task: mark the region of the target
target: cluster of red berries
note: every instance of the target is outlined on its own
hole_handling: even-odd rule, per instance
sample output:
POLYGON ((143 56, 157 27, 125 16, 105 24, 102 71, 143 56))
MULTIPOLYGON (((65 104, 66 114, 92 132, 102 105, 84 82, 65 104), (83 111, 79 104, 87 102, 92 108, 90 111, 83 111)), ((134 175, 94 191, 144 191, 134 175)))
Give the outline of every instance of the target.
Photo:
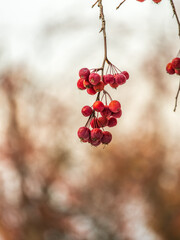
POLYGON ((81 111, 82 115, 86 117, 89 117, 84 127, 80 127, 78 131, 78 136, 82 142, 87 142, 94 146, 97 146, 101 144, 109 144, 112 139, 112 135, 109 131, 105 131, 103 127, 113 127, 117 125, 117 118, 120 118, 122 114, 121 106, 120 102, 116 100, 112 100, 112 99, 108 92, 104 90, 104 86, 108 84, 113 88, 117 88, 120 85, 124 84, 129 77, 129 73, 125 71, 121 72, 118 72, 116 67, 111 64, 111 74, 108 74, 101 76, 96 72, 103 69, 96 69, 91 72, 86 68, 82 68, 79 72, 80 78, 77 83, 77 87, 81 90, 85 90, 86 88, 88 94, 93 95, 97 93, 97 98, 92 107, 88 106, 84 106, 81 111), (107 98, 111 99, 109 105, 107 99, 107 98), (100 99, 100 95, 102 91, 101 101, 100 99), (105 103, 103 103, 103 99, 105 99, 105 103))
POLYGON ((172 74, 170 75, 177 73, 175 74, 180 75, 180 58, 177 57, 175 58, 170 62, 167 64, 166 69, 167 73, 172 74))
MULTIPOLYGON (((162 1, 160 0, 151 0, 155 3, 158 3, 162 1)), ((136 1, 142 2, 146 1, 144 0, 138 0, 136 1)))

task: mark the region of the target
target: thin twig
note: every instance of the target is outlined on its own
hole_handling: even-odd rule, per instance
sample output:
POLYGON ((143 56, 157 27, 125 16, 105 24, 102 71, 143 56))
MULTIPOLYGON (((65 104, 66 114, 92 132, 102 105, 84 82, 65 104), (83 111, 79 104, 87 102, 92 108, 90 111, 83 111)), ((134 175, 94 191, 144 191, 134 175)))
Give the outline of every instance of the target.
POLYGON ((180 21, 177 13, 176 10, 173 0, 170 0, 170 2, 172 9, 177 21, 179 32, 178 34, 180 38, 180 21))
POLYGON ((175 102, 174 113, 176 111, 178 98, 180 90, 180 82, 179 80, 179 85, 177 93, 175 98, 175 102))
POLYGON ((119 7, 127 0, 123 0, 116 8, 116 10, 120 8, 119 7))
POLYGON ((99 0, 97 0, 92 6, 92 8, 97 4, 99 0))

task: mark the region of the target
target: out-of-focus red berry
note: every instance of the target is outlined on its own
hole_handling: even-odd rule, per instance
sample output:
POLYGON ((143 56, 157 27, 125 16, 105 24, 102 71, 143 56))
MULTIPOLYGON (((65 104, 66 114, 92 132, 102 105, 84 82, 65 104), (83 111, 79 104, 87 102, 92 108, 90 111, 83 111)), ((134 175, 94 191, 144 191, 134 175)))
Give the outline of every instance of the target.
POLYGON ((81 70, 80 68, 79 74, 80 78, 83 78, 87 80, 90 74, 90 70, 87 68, 82 68, 81 70))
POLYGON ((101 140, 102 144, 109 144, 111 142, 112 138, 112 134, 111 133, 107 131, 103 131, 103 136, 101 140))
POLYGON ((175 73, 178 75, 180 75, 180 69, 175 69, 175 73))
POLYGON ((91 88, 89 88, 87 89, 87 93, 91 95, 95 95, 96 93, 96 92, 92 86, 91 88))
POLYGON ((121 105, 119 101, 115 100, 114 100, 110 102, 109 107, 110 111, 114 113, 116 113, 120 111, 121 109, 121 105))
POLYGON ((84 80, 83 83, 84 87, 87 88, 87 89, 92 87, 92 86, 91 82, 90 84, 88 80, 84 80))
POLYGON ((110 84, 111 87, 116 89, 119 85, 119 84, 115 82, 112 84, 110 84))
POLYGON ((100 112, 103 117, 110 117, 112 112, 110 110, 108 105, 105 105, 104 108, 104 110, 100 112))
POLYGON ((88 140, 90 137, 90 129, 86 127, 81 127, 78 129, 78 133, 77 133, 79 138, 82 140, 88 140))
POLYGON ((108 127, 113 127, 117 125, 117 119, 114 117, 110 117, 108 120, 108 127))
POLYGON ((111 116, 116 118, 120 118, 122 115, 122 110, 118 111, 120 112, 114 113, 112 112, 111 116))
POLYGON ((121 85, 125 83, 126 81, 126 76, 124 74, 120 73, 121 74, 116 74, 115 77, 115 83, 118 83, 116 84, 121 85))
POLYGON ((99 117, 97 120, 98 125, 100 128, 103 127, 107 126, 108 122, 108 119, 105 117, 99 117))
POLYGON ((100 101, 95 101, 93 105, 93 109, 98 112, 100 112, 104 110, 104 104, 100 101))
POLYGON ((160 0, 153 0, 154 3, 158 3, 162 1, 160 0))
POLYGON ((98 84, 93 87, 96 92, 101 92, 104 88, 104 84, 101 80, 98 84))
POLYGON ((129 78, 129 73, 126 71, 122 71, 121 74, 125 75, 127 81, 129 78))
POLYGON ((175 69, 180 69, 180 58, 174 58, 172 61, 172 67, 175 69))
POLYGON ((97 118, 93 118, 90 123, 91 127, 94 128, 99 128, 97 121, 97 118))
POLYGON ((167 73, 172 74, 176 73, 175 72, 174 68, 172 67, 172 63, 171 62, 167 64, 166 69, 167 73))
POLYGON ((84 88, 84 83, 83 85, 84 79, 80 78, 77 82, 77 87, 81 90, 87 89, 86 88, 85 86, 84 88))
POLYGON ((90 116, 91 115, 93 111, 91 107, 89 106, 84 106, 81 111, 82 114, 86 117, 90 116))
POLYGON ((100 140, 103 136, 102 130, 98 128, 95 128, 91 130, 91 140, 94 141, 98 140, 99 139, 100 140))
POLYGON ((115 80, 114 81, 114 76, 112 74, 108 74, 103 76, 103 80, 105 84, 113 84, 115 80))

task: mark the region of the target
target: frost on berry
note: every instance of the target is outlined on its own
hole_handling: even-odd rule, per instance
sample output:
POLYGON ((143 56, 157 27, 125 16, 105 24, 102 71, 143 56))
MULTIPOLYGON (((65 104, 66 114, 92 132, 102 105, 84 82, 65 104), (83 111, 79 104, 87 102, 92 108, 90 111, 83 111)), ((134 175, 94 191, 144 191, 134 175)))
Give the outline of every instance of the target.
POLYGON ((100 101, 95 101, 93 105, 93 109, 98 112, 100 112, 104 110, 104 104, 100 101))
POLYGON ((90 74, 90 70, 87 68, 82 68, 81 70, 80 68, 79 74, 80 78, 88 79, 88 78, 90 74))
POLYGON ((121 106, 119 101, 115 100, 114 100, 110 102, 109 107, 110 111, 114 113, 116 113, 120 111, 121 110, 121 106))

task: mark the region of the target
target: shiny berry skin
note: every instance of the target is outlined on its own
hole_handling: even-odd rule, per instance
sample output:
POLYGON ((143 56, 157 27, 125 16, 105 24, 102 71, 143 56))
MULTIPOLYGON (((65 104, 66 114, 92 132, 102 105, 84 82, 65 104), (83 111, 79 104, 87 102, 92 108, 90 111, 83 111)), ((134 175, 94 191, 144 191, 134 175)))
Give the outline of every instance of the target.
POLYGON ((172 61, 172 67, 175 69, 180 69, 180 58, 174 58, 172 61))
POLYGON ((120 73, 121 74, 116 74, 115 77, 115 83, 118 83, 116 84, 121 85, 125 83, 126 81, 126 76, 124 74, 120 73))
POLYGON ((109 117, 108 123, 108 127, 113 127, 117 125, 117 119, 115 117, 111 117, 110 119, 109 117))
POLYGON ((123 71, 123 72, 120 73, 124 75, 125 75, 127 81, 129 78, 129 73, 127 71, 123 71))
POLYGON ((91 140, 94 141, 98 140, 99 139, 100 140, 103 136, 102 130, 98 128, 95 128, 91 130, 91 140))
POLYGON ((120 118, 122 115, 122 110, 120 110, 120 111, 116 113, 112 113, 112 115, 111 116, 116 118, 120 118))
POLYGON ((96 92, 92 86, 91 88, 89 88, 87 89, 87 93, 91 95, 95 95, 96 93, 96 92))
POLYGON ((173 67, 172 68, 172 63, 168 63, 166 67, 166 69, 167 73, 171 74, 171 75, 175 73, 175 71, 173 67))
POLYGON ((101 80, 98 84, 93 87, 96 92, 101 92, 104 88, 104 84, 101 80))
POLYGON ((101 78, 99 74, 95 73, 91 73, 89 76, 89 82, 93 85, 97 85, 100 81, 101 78))
POLYGON ((114 113, 116 113, 120 111, 121 109, 121 105, 119 101, 115 100, 114 100, 110 102, 109 107, 110 111, 114 113))
POLYGON ((97 123, 100 128, 103 127, 107 126, 108 122, 108 119, 105 117, 100 117, 97 119, 97 123))
POLYGON ((91 107, 89 106, 84 106, 81 111, 81 112, 83 115, 83 116, 87 117, 91 115, 93 111, 91 107))
POLYGON ((103 76, 103 80, 105 84, 113 84, 115 80, 113 75, 112 74, 108 74, 103 76))
POLYGON ((107 105, 105 105, 104 108, 104 110, 99 113, 103 116, 101 117, 110 117, 112 112, 109 110, 109 106, 107 105))
POLYGON ((91 127, 94 128, 99 128, 97 121, 97 118, 93 118, 90 123, 91 127))
POLYGON ((107 131, 103 131, 103 136, 101 140, 102 144, 109 144, 111 142, 112 138, 112 134, 111 133, 107 131))
POLYGON ((79 74, 80 78, 83 78, 87 80, 90 74, 90 70, 87 68, 82 68, 81 70, 80 68, 79 74))
POLYGON ((93 105, 93 109, 98 112, 100 112, 104 110, 104 104, 100 101, 95 101, 93 105))
POLYGON ((88 140, 90 137, 90 129, 86 127, 81 127, 78 129, 78 133, 77 133, 79 138, 82 140, 88 140))
POLYGON ((91 82, 90 84, 88 80, 84 80, 83 83, 84 87, 87 88, 87 89, 92 87, 92 86, 91 82))
POLYGON ((84 88, 84 83, 83 85, 84 79, 80 78, 77 82, 77 87, 81 90, 87 89, 86 88, 85 86, 84 88))

